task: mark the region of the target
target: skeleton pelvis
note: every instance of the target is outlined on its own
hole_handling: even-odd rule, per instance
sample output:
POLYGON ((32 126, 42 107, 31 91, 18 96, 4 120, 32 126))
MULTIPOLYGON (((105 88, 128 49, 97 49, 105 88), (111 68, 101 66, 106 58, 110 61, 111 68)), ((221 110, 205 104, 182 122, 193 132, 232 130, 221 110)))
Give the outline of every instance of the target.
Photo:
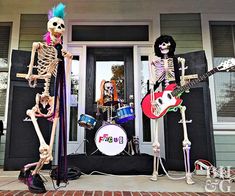
POLYGON ((37 112, 36 110, 36 115, 38 116, 47 117, 48 115, 52 115, 53 111, 54 101, 54 97, 52 97, 48 95, 41 94, 37 94, 36 99, 37 100, 36 103, 38 110, 37 112))

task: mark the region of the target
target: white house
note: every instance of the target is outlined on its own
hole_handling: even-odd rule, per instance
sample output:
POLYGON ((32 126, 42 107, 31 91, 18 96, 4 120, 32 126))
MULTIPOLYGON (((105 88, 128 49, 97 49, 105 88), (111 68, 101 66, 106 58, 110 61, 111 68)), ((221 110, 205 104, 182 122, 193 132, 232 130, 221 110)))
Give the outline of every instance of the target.
MULTIPOLYGON (((132 126, 135 135, 139 136, 141 153, 152 154, 153 126, 154 122, 150 122, 148 131, 143 118, 140 103, 146 91, 146 85, 148 74, 148 63, 154 55, 153 46, 155 39, 162 34, 172 35, 176 42, 176 55, 195 51, 204 50, 206 55, 209 70, 216 66, 222 61, 235 56, 235 2, 231 0, 210 0, 206 1, 198 0, 171 0, 167 1, 155 0, 62 0, 66 6, 64 46, 74 57, 68 89, 71 99, 68 100, 69 127, 68 132, 68 153, 85 153, 84 145, 80 145, 84 138, 85 132, 84 128, 77 125, 77 121, 80 115, 87 112, 95 114, 94 103, 99 96, 98 87, 101 79, 108 79, 108 69, 110 65, 124 64, 119 54, 131 59, 124 73, 124 81, 126 85, 124 89, 125 98, 128 103, 134 102, 135 110, 135 120, 132 126), (95 62, 90 59, 96 57, 95 62), (92 85, 90 90, 87 85, 92 85)), ((10 72, 12 50, 22 50, 31 51, 33 41, 42 41, 42 37, 46 33, 47 15, 48 10, 60 1, 35 0, 31 1, 23 0, 19 1, 15 0, 7 1, 0 0, 0 110, 0 118, 4 123, 5 130, 0 142, 0 165, 4 165, 7 125, 11 100, 10 85, 10 77, 5 76, 10 72)), ((235 77, 234 72, 228 73, 217 73, 209 78, 210 97, 212 113, 213 132, 215 144, 216 164, 235 167, 235 77)), ((164 134, 161 134, 162 147, 164 148, 164 134)), ((88 152, 94 149, 88 147, 88 152)), ((165 152, 163 149, 162 156, 165 152)))

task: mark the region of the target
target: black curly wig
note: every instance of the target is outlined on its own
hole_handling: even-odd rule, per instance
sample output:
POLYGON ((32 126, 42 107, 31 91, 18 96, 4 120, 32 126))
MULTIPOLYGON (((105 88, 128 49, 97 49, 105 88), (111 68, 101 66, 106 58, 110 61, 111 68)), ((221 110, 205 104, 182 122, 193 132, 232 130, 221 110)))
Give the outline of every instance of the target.
POLYGON ((166 43, 170 42, 171 44, 168 55, 168 57, 172 58, 174 55, 175 50, 176 46, 176 43, 172 37, 168 35, 162 35, 156 39, 154 46, 154 51, 156 56, 163 58, 163 55, 160 50, 159 45, 160 45, 164 42, 166 43))

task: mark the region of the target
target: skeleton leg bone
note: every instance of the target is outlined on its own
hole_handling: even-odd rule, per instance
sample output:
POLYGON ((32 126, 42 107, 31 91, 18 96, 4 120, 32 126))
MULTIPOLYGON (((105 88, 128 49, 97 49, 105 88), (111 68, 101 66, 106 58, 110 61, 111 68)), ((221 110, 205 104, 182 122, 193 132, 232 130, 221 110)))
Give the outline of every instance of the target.
POLYGON ((37 121, 36 117, 35 116, 35 111, 34 113, 33 109, 31 110, 27 110, 27 114, 31 119, 35 129, 38 137, 39 139, 40 145, 39 149, 44 150, 44 149, 48 149, 49 147, 46 143, 43 137, 38 124, 37 121))
POLYGON ((32 108, 32 110, 27 110, 27 115, 30 116, 31 119, 35 129, 38 137, 39 139, 40 146, 39 148, 40 154, 40 158, 39 163, 38 161, 35 169, 33 173, 31 174, 36 174, 37 169, 40 167, 41 163, 41 159, 44 159, 49 156, 49 147, 46 143, 41 132, 35 116, 35 112, 32 108))
POLYGON ((56 129, 58 122, 59 118, 57 117, 58 118, 54 118, 51 134, 49 147, 48 150, 48 156, 47 156, 40 158, 40 159, 37 165, 32 174, 34 174, 39 173, 39 172, 43 166, 44 164, 48 164, 49 162, 53 160, 52 151, 55 137, 56 129))
MULTIPOLYGON (((39 173, 40 170, 44 164, 48 164, 51 160, 53 160, 52 154, 52 150, 55 136, 56 128, 56 127, 58 123, 58 108, 54 119, 53 120, 53 124, 51 134, 49 147, 46 143, 40 130, 39 126, 37 122, 36 116, 41 113, 39 107, 39 103, 43 104, 40 99, 40 94, 37 94, 36 97, 36 104, 31 110, 27 110, 27 114, 31 119, 39 139, 40 145, 39 149, 40 155, 40 159, 39 161, 35 163, 27 164, 25 167, 25 169, 29 169, 31 167, 36 166, 33 172, 32 171, 32 175, 39 173)), ((54 97, 50 97, 45 105, 50 105, 50 111, 48 111, 48 114, 53 114, 54 112, 53 108, 54 106, 54 97)))
POLYGON ((181 114, 183 126, 184 139, 182 143, 183 145, 184 162, 185 166, 186 178, 186 183, 189 184, 194 184, 194 180, 193 182, 192 177, 190 170, 190 153, 191 143, 188 138, 187 128, 186 123, 185 112, 186 108, 185 106, 181 106, 179 107, 181 114))
POLYGON ((153 147, 153 156, 154 154, 153 161, 153 170, 152 177, 150 179, 153 181, 157 181, 158 173, 159 166, 160 152, 160 144, 158 138, 158 122, 156 119, 155 124, 154 140, 152 147, 153 147))

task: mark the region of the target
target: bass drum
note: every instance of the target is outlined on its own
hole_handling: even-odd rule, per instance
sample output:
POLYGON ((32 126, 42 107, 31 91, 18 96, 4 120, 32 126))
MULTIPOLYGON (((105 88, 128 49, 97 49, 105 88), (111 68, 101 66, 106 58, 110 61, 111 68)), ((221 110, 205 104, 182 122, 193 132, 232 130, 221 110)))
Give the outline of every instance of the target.
POLYGON ((123 128, 118 125, 113 124, 109 124, 101 127, 97 130, 95 137, 95 141, 96 145, 100 152, 101 152, 106 155, 110 156, 114 156, 119 154, 125 149, 127 142, 127 137, 126 133, 123 128))

